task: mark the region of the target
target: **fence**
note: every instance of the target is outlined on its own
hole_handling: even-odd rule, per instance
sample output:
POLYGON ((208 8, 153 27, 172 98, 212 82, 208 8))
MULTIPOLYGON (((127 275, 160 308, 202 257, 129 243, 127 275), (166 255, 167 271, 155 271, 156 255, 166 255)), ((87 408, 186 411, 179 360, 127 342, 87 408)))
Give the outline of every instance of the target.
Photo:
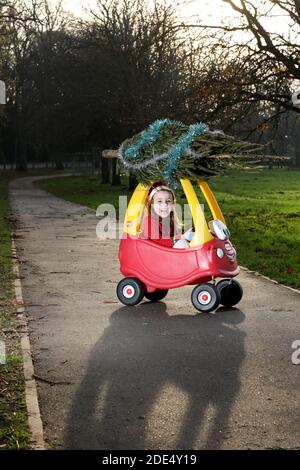
MULTIPOLYGON (((91 172, 99 167, 99 162, 101 155, 101 150, 97 151, 89 152, 78 152, 61 155, 60 158, 55 161, 55 159, 48 161, 37 162, 35 161, 28 161, 26 165, 28 169, 54 169, 61 165, 65 168, 70 169, 81 169, 84 171, 91 171, 91 172)), ((6 162, 0 160, 0 170, 16 170, 16 162, 6 162)))
MULTIPOLYGON (((62 168, 77 173, 89 175, 96 175, 104 181, 109 182, 117 182, 120 177, 120 168, 116 158, 114 161, 111 159, 106 159, 102 157, 102 149, 96 149, 91 152, 76 152, 62 155, 60 159, 56 162, 53 160, 46 162, 37 162, 31 161, 27 162, 27 170, 54 170, 58 168, 62 165, 62 168)), ((16 165, 14 162, 10 163, 2 162, 0 160, 0 171, 11 171, 16 170, 16 165)))

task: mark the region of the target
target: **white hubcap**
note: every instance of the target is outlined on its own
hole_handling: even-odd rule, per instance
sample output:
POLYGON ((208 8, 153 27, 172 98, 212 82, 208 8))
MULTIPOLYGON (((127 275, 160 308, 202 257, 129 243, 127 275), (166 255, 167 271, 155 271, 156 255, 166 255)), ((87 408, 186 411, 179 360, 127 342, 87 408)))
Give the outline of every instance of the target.
POLYGON ((199 295, 198 296, 198 300, 202 305, 206 305, 210 303, 211 299, 212 298, 210 293, 207 291, 201 291, 199 295))
POLYGON ((125 285, 123 289, 123 296, 128 299, 132 298, 135 294, 135 290, 133 286, 131 285, 125 285))

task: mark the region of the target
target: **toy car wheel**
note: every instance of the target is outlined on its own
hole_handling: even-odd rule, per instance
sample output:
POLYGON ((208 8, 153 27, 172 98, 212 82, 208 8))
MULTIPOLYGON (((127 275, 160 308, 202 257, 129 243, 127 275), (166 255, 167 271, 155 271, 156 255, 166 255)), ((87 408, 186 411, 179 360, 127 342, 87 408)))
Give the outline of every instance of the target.
POLYGON ((144 296, 144 288, 142 283, 136 278, 128 278, 130 277, 122 279, 118 284, 117 289, 117 297, 124 305, 131 306, 138 304, 144 296))
POLYGON ((167 295, 168 291, 168 290, 159 290, 161 291, 157 291, 149 293, 145 293, 145 297, 149 300, 153 302, 159 301, 163 299, 167 295))
POLYGON ((226 307, 230 307, 236 305, 241 300, 243 295, 243 291, 242 287, 238 281, 231 279, 225 279, 217 282, 217 288, 219 291, 221 299, 220 303, 226 307))
POLYGON ((208 283, 204 283, 195 287, 192 292, 191 298, 193 306, 198 310, 202 312, 209 312, 215 310, 218 306, 220 302, 220 295, 218 289, 213 285, 208 283))

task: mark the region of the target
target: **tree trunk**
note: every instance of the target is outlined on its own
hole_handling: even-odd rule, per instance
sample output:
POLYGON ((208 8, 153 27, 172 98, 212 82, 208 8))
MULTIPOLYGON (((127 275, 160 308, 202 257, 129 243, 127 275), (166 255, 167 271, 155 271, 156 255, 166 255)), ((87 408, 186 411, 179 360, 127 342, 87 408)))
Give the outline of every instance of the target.
POLYGON ((102 183, 109 183, 110 181, 109 168, 109 164, 108 159, 104 158, 101 155, 102 169, 102 183))
POLYGON ((121 183, 120 175, 120 171, 117 159, 112 159, 112 185, 120 185, 121 183))
POLYGON ((27 171, 27 151, 25 139, 20 132, 16 146, 16 159, 15 157, 16 165, 16 170, 19 171, 27 171))
POLYGON ((64 165, 62 161, 60 160, 55 160, 55 169, 58 170, 64 170, 64 165))

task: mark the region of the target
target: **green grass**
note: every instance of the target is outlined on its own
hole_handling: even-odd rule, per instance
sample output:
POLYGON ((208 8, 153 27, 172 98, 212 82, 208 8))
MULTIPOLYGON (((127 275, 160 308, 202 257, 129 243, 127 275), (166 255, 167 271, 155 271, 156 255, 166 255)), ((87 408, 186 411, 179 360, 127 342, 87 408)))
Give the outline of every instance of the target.
POLYGON ((17 325, 14 318, 16 310, 14 303, 14 294, 11 255, 11 229, 8 216, 8 179, 1 176, 0 179, 0 340, 5 341, 6 351, 6 365, 0 365, 0 449, 25 449, 29 447, 29 436, 27 424, 27 418, 24 389, 24 381, 22 361, 17 325))
MULTIPOLYGON (((300 236, 300 170, 279 169, 269 170, 265 169, 239 172, 235 171, 223 176, 212 178, 209 183, 215 193, 231 232, 231 239, 238 249, 238 263, 266 275, 284 284, 300 288, 300 254, 298 247, 300 236)), ((118 195, 130 195, 126 185, 113 187, 109 185, 101 185, 97 177, 70 177, 39 182, 39 186, 65 199, 96 209, 99 204, 106 203, 112 203, 118 209, 118 195)))
POLYGON ((53 178, 53 179, 37 181, 35 186, 50 192, 61 198, 80 204, 81 204, 96 210, 100 204, 113 204, 116 209, 118 215, 119 203, 119 195, 130 196, 132 192, 128 188, 126 179, 124 179, 124 184, 117 186, 112 186, 109 184, 101 184, 99 178, 95 176, 88 177, 82 176, 70 176, 72 177, 60 178, 53 178))
POLYGON ((298 250, 298 246, 300 235, 300 170, 260 170, 247 173, 236 172, 229 176, 221 178, 214 178, 211 185, 221 206, 232 235, 232 239, 237 248, 239 263, 251 269, 262 273, 284 284, 300 288, 300 254, 298 250))

